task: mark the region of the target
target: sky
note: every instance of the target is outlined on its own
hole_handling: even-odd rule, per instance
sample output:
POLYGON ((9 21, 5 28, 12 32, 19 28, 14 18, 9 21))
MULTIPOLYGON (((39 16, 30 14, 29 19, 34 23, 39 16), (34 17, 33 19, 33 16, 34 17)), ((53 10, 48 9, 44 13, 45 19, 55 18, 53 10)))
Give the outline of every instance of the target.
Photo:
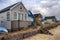
POLYGON ((34 13, 35 14, 36 13, 40 13, 44 16, 42 17, 49 16, 56 16, 57 20, 60 20, 60 0, 0 0, 0 10, 11 5, 16 3, 22 1, 24 5, 27 9, 27 10, 31 10, 33 14, 34 13))

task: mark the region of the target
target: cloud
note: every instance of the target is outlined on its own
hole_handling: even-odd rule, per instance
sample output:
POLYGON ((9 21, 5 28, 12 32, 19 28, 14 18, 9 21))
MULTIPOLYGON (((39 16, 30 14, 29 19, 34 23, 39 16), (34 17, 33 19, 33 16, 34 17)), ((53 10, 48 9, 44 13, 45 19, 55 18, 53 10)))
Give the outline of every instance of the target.
POLYGON ((30 9, 34 12, 32 13, 36 13, 40 12, 44 17, 47 16, 56 16, 57 19, 60 20, 60 1, 59 0, 57 1, 49 1, 51 0, 47 1, 46 0, 44 1, 40 1, 39 3, 33 4, 29 4, 32 5, 28 7, 32 7, 30 9))
POLYGON ((21 0, 16 1, 18 0, 0 0, 0 10, 13 4, 20 1, 21 0))
MULTIPOLYGON (((41 13, 44 17, 47 16, 56 16, 57 19, 60 19, 60 0, 22 0, 23 3, 27 9, 32 11, 34 13, 41 13)), ((21 0, 0 0, 0 9, 2 9, 8 6, 20 1, 21 0)))

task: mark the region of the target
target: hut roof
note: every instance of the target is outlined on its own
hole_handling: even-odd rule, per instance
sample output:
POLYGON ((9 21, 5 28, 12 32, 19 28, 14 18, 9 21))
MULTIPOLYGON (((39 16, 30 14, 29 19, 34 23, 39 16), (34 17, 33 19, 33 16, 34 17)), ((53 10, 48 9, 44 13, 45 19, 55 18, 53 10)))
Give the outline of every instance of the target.
POLYGON ((56 19, 55 16, 48 16, 44 18, 44 20, 51 19, 56 19))
POLYGON ((38 14, 34 14, 35 17, 41 17, 42 19, 42 16, 39 12, 38 14))

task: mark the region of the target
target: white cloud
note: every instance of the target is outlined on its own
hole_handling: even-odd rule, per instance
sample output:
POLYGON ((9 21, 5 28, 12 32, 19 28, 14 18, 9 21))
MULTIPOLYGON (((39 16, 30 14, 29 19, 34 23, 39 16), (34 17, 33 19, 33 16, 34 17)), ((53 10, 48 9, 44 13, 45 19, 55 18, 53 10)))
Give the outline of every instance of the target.
POLYGON ((34 4, 30 4, 33 12, 38 13, 36 12, 40 12, 43 16, 56 16, 57 19, 60 19, 60 1, 41 1, 38 3, 34 4))
POLYGON ((4 8, 13 4, 20 1, 21 0, 16 1, 18 0, 0 0, 0 10, 4 8))
MULTIPOLYGON (((25 6, 29 11, 29 9, 34 13, 39 13, 39 12, 44 16, 51 16, 49 15, 56 16, 59 20, 60 18, 60 0, 22 0, 25 6)), ((0 9, 1 9, 15 3, 21 0, 4 0, 4 3, 2 0, 0 2, 2 1, 2 3, 0 5, 0 9), (5 5, 5 3, 6 3, 6 4, 5 5)))

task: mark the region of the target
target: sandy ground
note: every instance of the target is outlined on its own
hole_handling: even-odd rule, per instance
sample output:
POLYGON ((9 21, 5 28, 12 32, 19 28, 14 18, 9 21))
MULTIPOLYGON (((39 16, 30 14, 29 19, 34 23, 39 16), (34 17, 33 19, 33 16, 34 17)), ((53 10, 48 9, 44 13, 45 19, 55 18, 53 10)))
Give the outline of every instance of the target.
POLYGON ((53 36, 45 34, 38 34, 34 36, 24 39, 25 40, 60 40, 60 24, 59 26, 53 29, 49 30, 53 35, 53 36))

